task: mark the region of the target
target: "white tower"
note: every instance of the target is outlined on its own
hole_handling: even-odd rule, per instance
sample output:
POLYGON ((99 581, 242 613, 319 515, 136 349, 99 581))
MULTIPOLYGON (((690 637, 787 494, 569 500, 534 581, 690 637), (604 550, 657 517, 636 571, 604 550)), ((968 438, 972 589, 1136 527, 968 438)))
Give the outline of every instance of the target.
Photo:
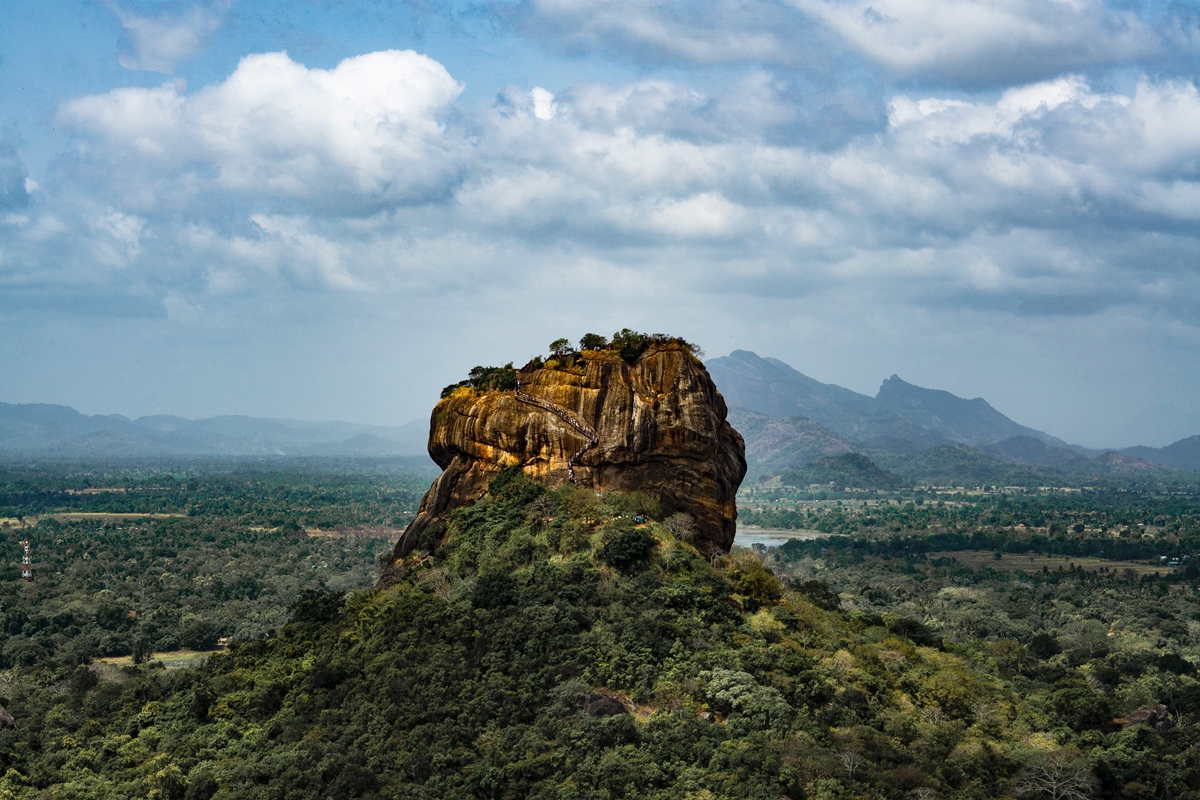
POLYGON ((23 541, 24 551, 22 562, 22 578, 27 581, 32 579, 32 569, 31 546, 30 540, 28 538, 23 541))

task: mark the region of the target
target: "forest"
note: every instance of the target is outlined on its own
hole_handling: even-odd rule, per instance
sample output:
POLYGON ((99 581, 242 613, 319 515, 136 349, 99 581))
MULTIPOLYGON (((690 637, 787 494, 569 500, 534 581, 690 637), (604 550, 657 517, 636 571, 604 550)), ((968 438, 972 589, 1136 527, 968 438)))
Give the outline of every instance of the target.
POLYGON ((17 469, 4 473, 4 644, 0 697, 14 724, 0 723, 0 797, 31 798, 767 798, 1136 798, 1200 796, 1200 602, 1192 561, 1199 509, 1191 494, 1133 487, 1113 492, 892 496, 791 504, 804 529, 827 528, 828 537, 705 559, 690 545, 691 521, 640 495, 598 494, 573 486, 549 492, 514 470, 500 474, 479 504, 453 512, 445 542, 411 554, 393 586, 375 586, 387 539, 371 537, 415 512, 416 488, 429 478, 404 466, 367 463, 324 467, 266 464, 185 470, 146 466, 106 472, 17 469), (174 646, 211 648, 217 635, 230 641, 193 666, 176 668, 148 656, 174 646), (12 576, 23 537, 38 542, 33 581, 12 576), (1111 543, 1102 560, 1079 554, 1099 542, 1111 543), (91 510, 109 503, 156 512, 91 510), (236 501, 222 507, 216 496, 236 487, 236 501), (178 514, 133 519, 116 513, 178 514), (117 651, 138 656, 114 665, 117 651))

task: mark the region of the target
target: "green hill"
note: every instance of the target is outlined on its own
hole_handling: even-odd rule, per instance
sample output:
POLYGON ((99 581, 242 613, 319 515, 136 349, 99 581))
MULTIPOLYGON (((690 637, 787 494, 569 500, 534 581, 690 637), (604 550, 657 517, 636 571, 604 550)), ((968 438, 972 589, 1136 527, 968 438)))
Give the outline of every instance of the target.
POLYGON ((889 489, 899 487, 904 481, 893 473, 880 468, 866 456, 858 453, 847 453, 839 455, 822 457, 802 468, 785 469, 781 474, 782 484, 797 487, 807 487, 813 484, 831 485, 835 488, 889 489))
POLYGON ((781 419, 771 417, 740 407, 731 407, 728 420, 743 437, 746 445, 746 456, 751 476, 776 474, 780 469, 803 466, 823 456, 836 455, 855 451, 856 446, 852 441, 805 417, 797 416, 781 419))
MULTIPOLYGON (((98 670, 66 663, 7 674, 5 702, 18 724, 0 731, 0 797, 39 798, 407 798, 876 798, 1009 796, 1024 767, 1049 761, 1077 769, 1080 743, 1097 748, 1107 709, 1083 683, 1033 703, 1030 680, 1011 672, 1027 660, 1017 643, 969 645, 944 641, 916 619, 841 610, 839 597, 816 580, 785 586, 750 552, 710 561, 671 532, 687 526, 655 521, 654 504, 640 496, 598 495, 571 485, 549 493, 515 470, 497 477, 484 500, 451 516, 447 543, 433 553, 414 553, 395 585, 345 597, 310 590, 292 607, 292 622, 268 638, 237 645, 197 669, 169 671, 153 666, 98 670)), ((1184 752, 1195 738, 1189 725, 1170 752, 1184 752)), ((1158 756, 1154 741, 1136 751, 1158 756)))

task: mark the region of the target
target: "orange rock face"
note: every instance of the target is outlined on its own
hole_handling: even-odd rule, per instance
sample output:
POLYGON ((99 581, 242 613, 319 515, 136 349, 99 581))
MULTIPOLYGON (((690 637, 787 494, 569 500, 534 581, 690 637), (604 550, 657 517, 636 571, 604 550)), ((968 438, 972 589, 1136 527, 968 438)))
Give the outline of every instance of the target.
POLYGON ((440 401, 432 412, 428 452, 444 471, 424 497, 419 513, 396 545, 395 558, 401 559, 415 548, 421 532, 452 509, 477 502, 499 471, 514 464, 548 488, 558 488, 573 478, 579 484, 600 491, 644 492, 658 500, 665 514, 684 512, 695 517, 697 547, 703 552, 728 552, 734 538, 736 514, 735 494, 746 471, 743 437, 726 421, 727 407, 701 362, 682 347, 670 344, 651 347, 631 366, 612 351, 584 351, 580 370, 537 369, 519 374, 520 390, 481 392, 463 388, 440 401))

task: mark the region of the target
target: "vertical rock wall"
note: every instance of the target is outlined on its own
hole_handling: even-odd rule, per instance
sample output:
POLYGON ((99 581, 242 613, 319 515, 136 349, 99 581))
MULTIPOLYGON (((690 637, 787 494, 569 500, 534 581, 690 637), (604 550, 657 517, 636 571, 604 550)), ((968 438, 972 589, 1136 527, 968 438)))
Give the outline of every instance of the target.
POLYGON ((726 420, 727 408, 702 363, 681 345, 652 346, 631 366, 612 351, 584 351, 580 365, 572 370, 536 369, 520 374, 522 399, 516 392, 481 392, 464 388, 441 400, 432 412, 428 447, 431 457, 444 470, 423 499, 419 514, 396 545, 395 558, 402 558, 414 549, 422 531, 455 507, 472 504, 483 496, 491 479, 502 469, 518 464, 530 477, 551 489, 567 484, 570 471, 578 484, 600 491, 641 491, 659 500, 665 513, 685 512, 696 518, 696 546, 704 552, 728 552, 734 538, 736 513, 735 496, 746 470, 744 440, 726 420))

